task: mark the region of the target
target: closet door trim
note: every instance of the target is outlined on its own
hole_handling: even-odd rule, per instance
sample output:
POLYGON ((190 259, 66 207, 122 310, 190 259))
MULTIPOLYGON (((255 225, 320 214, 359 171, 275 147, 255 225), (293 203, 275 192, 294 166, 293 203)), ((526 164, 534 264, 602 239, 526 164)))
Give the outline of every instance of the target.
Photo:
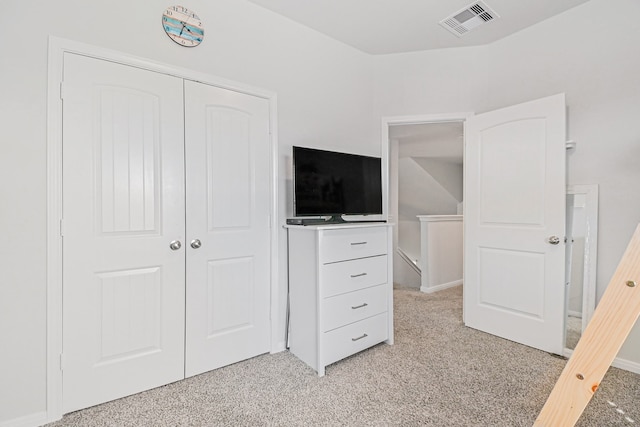
POLYGON ((62 372, 64 365, 62 354, 62 287, 62 242, 64 231, 62 211, 62 102, 64 53, 74 53, 165 74, 263 98, 269 100, 270 122, 269 152, 270 156, 270 238, 271 260, 270 266, 271 324, 270 348, 272 353, 284 350, 284 335, 276 320, 281 318, 279 303, 281 299, 278 283, 279 272, 277 212, 278 201, 277 180, 277 99, 276 93, 204 73, 154 61, 120 52, 66 39, 50 36, 48 54, 47 131, 47 274, 46 278, 47 300, 47 312, 46 316, 47 328, 47 378, 46 421, 51 422, 59 419, 63 416, 62 403, 62 372))

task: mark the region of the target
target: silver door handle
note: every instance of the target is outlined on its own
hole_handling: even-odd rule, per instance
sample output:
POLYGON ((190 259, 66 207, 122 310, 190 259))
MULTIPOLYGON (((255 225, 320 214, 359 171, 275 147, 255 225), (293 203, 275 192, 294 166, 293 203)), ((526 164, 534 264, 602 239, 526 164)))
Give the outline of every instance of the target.
POLYGON ((170 249, 175 251, 180 249, 181 247, 181 242, 178 240, 174 240, 169 244, 170 249))
POLYGON ((190 245, 193 249, 197 249, 201 247, 202 245, 201 241, 199 239, 195 239, 190 242, 190 245))
POLYGON ((548 243, 552 244, 553 245, 558 245, 560 242, 560 238, 556 236, 550 236, 548 239, 548 243))

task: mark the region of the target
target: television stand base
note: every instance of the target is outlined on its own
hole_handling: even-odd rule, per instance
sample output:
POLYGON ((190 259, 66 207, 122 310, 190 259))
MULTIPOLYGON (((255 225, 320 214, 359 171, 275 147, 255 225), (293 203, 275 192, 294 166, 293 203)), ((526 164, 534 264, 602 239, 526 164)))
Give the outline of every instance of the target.
POLYGON ((345 223, 345 221, 340 214, 336 216, 332 216, 329 218, 288 218, 285 222, 289 225, 315 225, 332 224, 345 223))
POLYGON ((346 220, 340 215, 335 215, 328 218, 289 218, 285 221, 287 225, 300 225, 304 226, 309 225, 328 225, 332 224, 365 223, 385 223, 387 220, 354 220, 350 221, 346 220))

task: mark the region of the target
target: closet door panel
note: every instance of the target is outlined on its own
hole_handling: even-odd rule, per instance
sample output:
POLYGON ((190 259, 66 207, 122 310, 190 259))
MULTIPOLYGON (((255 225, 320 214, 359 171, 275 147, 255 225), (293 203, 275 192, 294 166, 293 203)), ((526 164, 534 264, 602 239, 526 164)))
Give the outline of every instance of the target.
POLYGON ((250 127, 252 116, 245 111, 240 111, 226 106, 210 105, 205 108, 207 143, 207 167, 208 198, 207 202, 208 218, 208 231, 212 232, 227 229, 246 230, 250 229, 252 218, 250 214, 255 200, 252 194, 252 166, 249 161, 251 153, 250 127))
POLYGON ((270 283, 270 234, 269 223, 270 201, 269 110, 268 100, 191 81, 185 81, 185 141, 187 196, 187 268, 186 375, 190 376, 268 352, 270 343, 269 319, 270 283))
POLYGON ((181 79, 79 55, 65 54, 63 92, 63 346, 64 352, 63 389, 63 411, 69 412, 162 385, 184 377, 184 249, 174 251, 168 246, 172 240, 184 240, 184 196, 183 91, 181 79))

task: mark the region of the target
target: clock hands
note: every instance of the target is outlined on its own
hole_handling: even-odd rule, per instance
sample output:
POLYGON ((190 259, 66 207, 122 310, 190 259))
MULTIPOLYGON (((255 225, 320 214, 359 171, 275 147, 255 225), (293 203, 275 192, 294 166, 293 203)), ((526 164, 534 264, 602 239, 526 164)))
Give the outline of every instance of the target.
POLYGON ((199 35, 198 32, 194 31, 190 28, 188 26, 188 21, 187 23, 183 23, 182 27, 180 31, 179 36, 183 36, 182 35, 185 31, 191 35, 196 37, 199 35))

